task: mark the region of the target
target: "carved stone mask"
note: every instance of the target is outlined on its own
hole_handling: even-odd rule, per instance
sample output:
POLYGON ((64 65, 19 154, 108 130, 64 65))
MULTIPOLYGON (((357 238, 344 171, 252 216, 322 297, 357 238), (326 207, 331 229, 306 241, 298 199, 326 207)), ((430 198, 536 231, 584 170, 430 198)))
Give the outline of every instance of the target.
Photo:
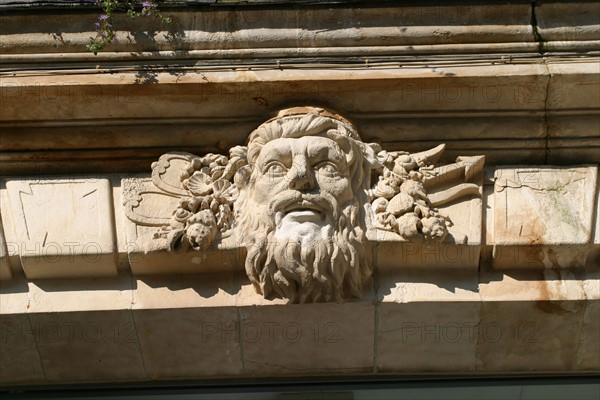
POLYGON ((246 270, 257 291, 267 297, 273 292, 297 302, 342 300, 347 298, 360 297, 363 280, 370 275, 370 267, 366 256, 364 235, 365 229, 360 198, 365 196, 369 185, 370 167, 365 170, 363 145, 353 127, 346 120, 333 118, 334 114, 318 108, 286 109, 282 117, 268 121, 251 134, 248 147, 248 158, 252 171, 236 205, 242 237, 247 241, 248 253, 246 270))
POLYGON ((369 240, 407 242, 467 243, 467 236, 458 229, 449 230, 454 222, 438 208, 467 197, 480 197, 480 187, 470 181, 481 175, 484 163, 483 156, 458 157, 453 165, 437 166, 444 151, 444 145, 416 153, 383 150, 378 144, 364 144, 351 122, 334 113, 317 107, 298 107, 283 110, 275 117, 262 124, 250 134, 247 146, 234 146, 228 155, 208 153, 200 157, 189 153, 175 152, 164 154, 152 167, 151 185, 137 181, 127 186, 125 212, 129 219, 143 226, 158 227, 145 251, 203 252, 205 256, 221 248, 245 246, 247 250, 245 270, 256 291, 265 297, 278 296, 297 302, 340 301, 362 297, 363 285, 371 275, 369 240), (155 216, 143 207, 158 195, 178 202, 170 216, 155 216))

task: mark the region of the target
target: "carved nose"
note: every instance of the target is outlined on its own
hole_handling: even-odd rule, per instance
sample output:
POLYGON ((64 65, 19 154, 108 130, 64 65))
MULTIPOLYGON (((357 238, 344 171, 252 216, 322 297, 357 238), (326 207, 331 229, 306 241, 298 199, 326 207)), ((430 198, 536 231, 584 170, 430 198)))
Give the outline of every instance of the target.
POLYGON ((293 170, 289 185, 290 189, 303 191, 310 190, 314 188, 314 179, 310 173, 303 167, 298 167, 293 170))

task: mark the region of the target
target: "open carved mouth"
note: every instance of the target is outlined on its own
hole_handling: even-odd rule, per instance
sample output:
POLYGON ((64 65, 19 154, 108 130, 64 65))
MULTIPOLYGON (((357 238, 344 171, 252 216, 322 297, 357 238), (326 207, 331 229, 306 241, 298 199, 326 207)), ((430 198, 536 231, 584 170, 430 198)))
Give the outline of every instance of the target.
POLYGON ((299 222, 321 220, 324 218, 324 210, 317 205, 309 201, 303 200, 303 201, 294 203, 288 206, 284 210, 284 215, 291 217, 299 222))

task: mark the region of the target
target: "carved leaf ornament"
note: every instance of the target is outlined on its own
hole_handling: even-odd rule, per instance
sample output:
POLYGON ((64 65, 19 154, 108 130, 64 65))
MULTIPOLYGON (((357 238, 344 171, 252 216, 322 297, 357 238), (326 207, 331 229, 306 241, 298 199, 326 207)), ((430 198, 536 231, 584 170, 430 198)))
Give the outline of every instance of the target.
POLYGON ((260 237, 254 231, 264 229, 265 235, 280 242, 267 244, 264 238, 247 245, 258 249, 247 254, 246 270, 257 291, 265 296, 274 293, 291 301, 337 301, 358 296, 362 283, 371 270, 361 251, 355 249, 366 240, 365 229, 374 229, 394 233, 399 241, 429 241, 442 243, 449 240, 450 218, 440 211, 439 207, 481 195, 479 186, 471 181, 483 171, 484 156, 459 157, 450 165, 438 165, 446 145, 416 153, 383 150, 380 145, 363 143, 354 126, 345 118, 324 109, 313 107, 299 107, 284 110, 251 133, 248 146, 234 146, 227 155, 210 153, 200 156, 182 152, 166 153, 152 164, 151 187, 132 188, 125 198, 125 214, 135 224, 158 227, 153 238, 167 242, 170 252, 202 251, 218 244, 242 226, 246 237, 260 237), (146 196, 166 196, 179 202, 168 217, 143 215, 140 207, 146 196), (293 258, 275 256, 285 245, 293 258), (340 265, 351 267, 340 275, 340 265), (353 264, 364 272, 352 271, 353 264), (354 213, 346 210, 367 210, 354 213), (321 243, 315 246, 318 236, 321 243))

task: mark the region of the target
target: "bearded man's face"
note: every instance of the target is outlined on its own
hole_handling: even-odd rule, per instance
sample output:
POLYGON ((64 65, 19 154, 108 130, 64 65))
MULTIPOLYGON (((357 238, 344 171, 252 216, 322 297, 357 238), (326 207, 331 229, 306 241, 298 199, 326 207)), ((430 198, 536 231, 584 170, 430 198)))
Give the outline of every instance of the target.
POLYGON ((256 204, 266 206, 262 211, 267 213, 275 221, 275 238, 282 240, 289 238, 304 243, 308 240, 317 239, 318 234, 327 234, 327 229, 336 225, 339 211, 339 204, 344 204, 352 198, 352 191, 344 154, 336 142, 327 138, 314 136, 295 139, 276 139, 266 144, 262 149, 255 165, 254 186, 252 193, 252 198, 256 204))
POLYGON ((241 227, 242 239, 247 240, 249 244, 246 269, 257 290, 264 295, 274 292, 295 302, 342 300, 346 297, 359 297, 362 284, 360 264, 365 263, 363 248, 357 249, 361 244, 354 235, 350 220, 355 220, 357 209, 345 152, 336 141, 320 136, 306 136, 298 138, 281 138, 270 141, 263 146, 255 162, 247 190, 241 227))

